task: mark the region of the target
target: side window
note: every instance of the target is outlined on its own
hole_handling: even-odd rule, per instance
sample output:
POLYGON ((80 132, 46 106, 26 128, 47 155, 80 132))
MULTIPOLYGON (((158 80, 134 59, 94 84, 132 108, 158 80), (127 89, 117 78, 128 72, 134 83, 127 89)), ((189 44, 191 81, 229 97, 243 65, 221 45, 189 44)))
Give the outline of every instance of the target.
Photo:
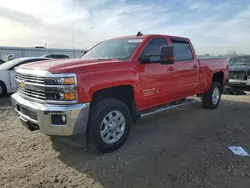
POLYGON ((162 38, 158 38, 156 39, 152 39, 144 49, 141 55, 159 54, 160 54, 160 48, 163 46, 167 46, 167 42, 166 39, 162 38))
POLYGON ((187 42, 177 41, 173 40, 172 43, 174 47, 174 53, 177 61, 190 60, 192 60, 193 59, 192 54, 191 48, 189 43, 187 42))

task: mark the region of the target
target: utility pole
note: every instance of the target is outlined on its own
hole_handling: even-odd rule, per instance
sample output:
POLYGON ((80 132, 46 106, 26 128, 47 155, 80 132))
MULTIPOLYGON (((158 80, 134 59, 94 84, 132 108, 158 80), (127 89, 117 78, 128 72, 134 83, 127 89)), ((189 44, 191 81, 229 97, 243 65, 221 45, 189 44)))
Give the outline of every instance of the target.
POLYGON ((73 44, 73 49, 74 59, 75 57, 75 27, 74 29, 75 25, 73 25, 73 32, 72 36, 73 34, 72 38, 73 42, 72 40, 73 44))

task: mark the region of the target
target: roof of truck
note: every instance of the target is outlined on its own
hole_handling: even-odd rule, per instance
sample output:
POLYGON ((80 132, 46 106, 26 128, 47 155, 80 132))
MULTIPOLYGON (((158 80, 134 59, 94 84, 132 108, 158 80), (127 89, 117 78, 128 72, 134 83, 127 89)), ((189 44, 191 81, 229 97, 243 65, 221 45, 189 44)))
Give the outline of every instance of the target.
POLYGON ((156 37, 163 37, 176 38, 189 40, 189 39, 185 37, 175 36, 168 35, 156 34, 148 34, 139 36, 135 35, 126 36, 116 37, 112 39, 127 38, 141 38, 156 37))

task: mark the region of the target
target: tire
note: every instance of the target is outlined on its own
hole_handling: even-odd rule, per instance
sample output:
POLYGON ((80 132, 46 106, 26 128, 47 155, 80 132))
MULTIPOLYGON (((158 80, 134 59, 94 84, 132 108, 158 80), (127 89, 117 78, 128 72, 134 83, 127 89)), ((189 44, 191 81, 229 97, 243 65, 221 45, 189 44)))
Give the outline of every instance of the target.
POLYGON ((213 109, 217 108, 220 102, 221 98, 222 91, 222 87, 220 83, 216 82, 212 82, 212 84, 209 90, 210 91, 208 91, 202 95, 202 103, 204 108, 209 109, 213 109))
POLYGON ((0 98, 4 96, 6 93, 6 88, 4 83, 0 81, 0 98))
POLYGON ((91 107, 90 114, 90 118, 88 124, 88 136, 89 140, 94 146, 98 151, 102 153, 111 152, 120 148, 126 141, 129 134, 132 122, 132 119, 130 111, 127 105, 121 101, 114 99, 104 99, 98 102, 91 107), (117 123, 109 123, 115 119, 115 117, 121 117, 117 119, 117 123), (124 122, 126 123, 119 123, 124 122), (100 133, 103 132, 103 134, 100 133), (112 136, 115 135, 115 137, 112 136))

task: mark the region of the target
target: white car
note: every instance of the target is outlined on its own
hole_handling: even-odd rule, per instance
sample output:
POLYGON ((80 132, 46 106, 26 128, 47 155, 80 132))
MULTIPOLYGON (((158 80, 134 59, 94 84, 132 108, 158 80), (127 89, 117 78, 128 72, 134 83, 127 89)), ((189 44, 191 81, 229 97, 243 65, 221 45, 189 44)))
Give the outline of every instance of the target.
POLYGON ((39 61, 49 60, 49 58, 35 57, 28 57, 26 58, 20 58, 9 61, 4 63, 0 65, 0 98, 4 96, 5 94, 10 93, 16 92, 17 88, 16 80, 15 79, 15 68, 23 64, 30 63, 34 62, 39 61))

